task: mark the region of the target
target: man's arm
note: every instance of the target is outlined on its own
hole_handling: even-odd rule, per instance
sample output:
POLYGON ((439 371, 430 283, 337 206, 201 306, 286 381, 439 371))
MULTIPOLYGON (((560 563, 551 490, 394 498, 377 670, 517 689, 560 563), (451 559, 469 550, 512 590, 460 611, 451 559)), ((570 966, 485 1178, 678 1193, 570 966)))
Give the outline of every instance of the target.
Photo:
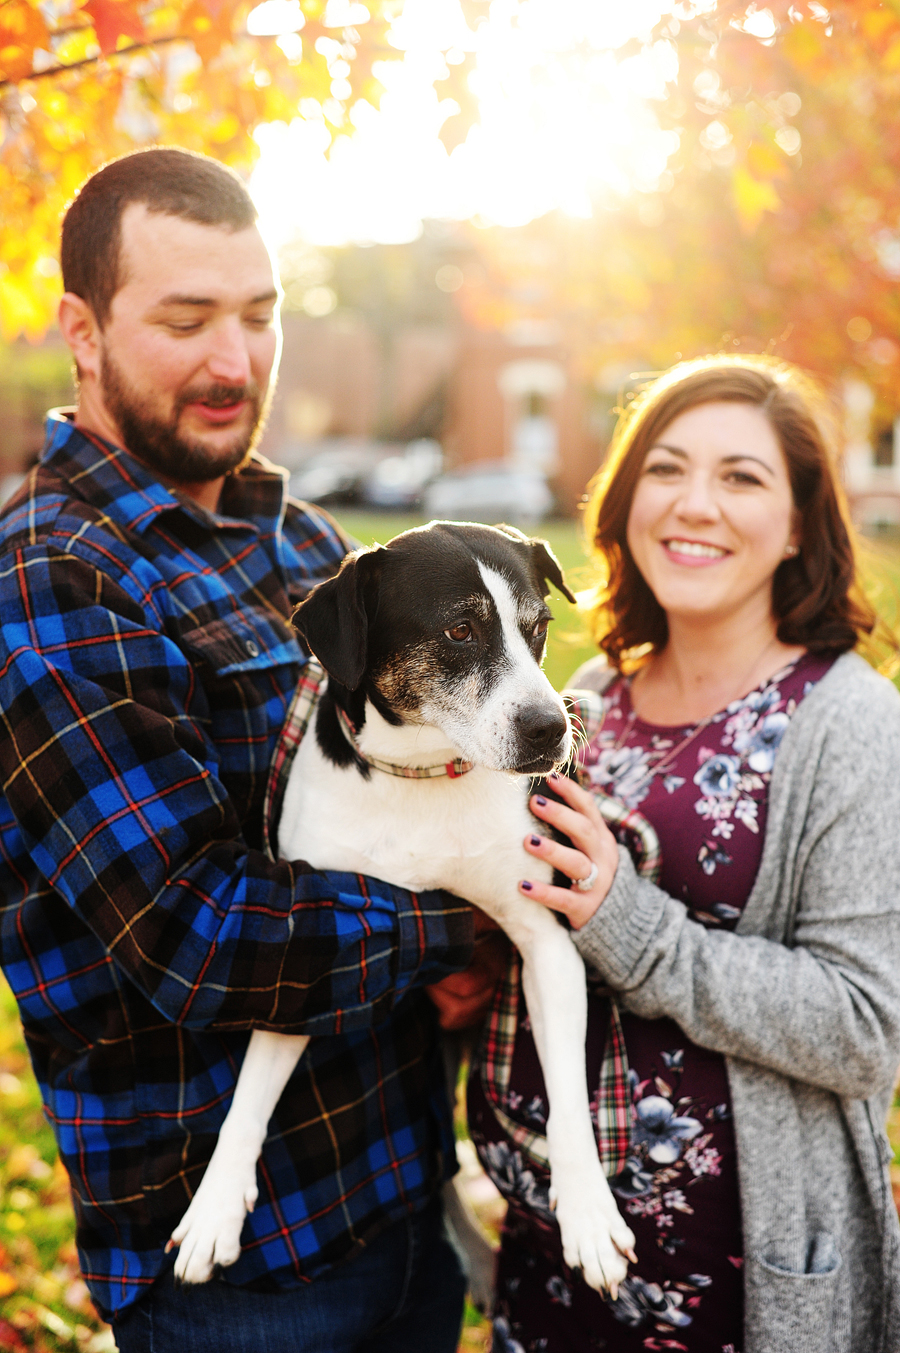
POLYGON ((221 1030, 257 1026, 292 1032, 337 1033, 368 1025, 389 1012, 402 990, 438 980, 466 963, 471 953, 472 919, 467 905, 438 892, 419 895, 356 875, 319 873, 300 863, 274 862, 246 845, 235 807, 220 777, 218 750, 207 733, 208 707, 194 668, 170 637, 149 576, 111 577, 71 551, 42 550, 8 557, 0 581, 0 772, 3 788, 32 864, 168 1020, 221 1030))

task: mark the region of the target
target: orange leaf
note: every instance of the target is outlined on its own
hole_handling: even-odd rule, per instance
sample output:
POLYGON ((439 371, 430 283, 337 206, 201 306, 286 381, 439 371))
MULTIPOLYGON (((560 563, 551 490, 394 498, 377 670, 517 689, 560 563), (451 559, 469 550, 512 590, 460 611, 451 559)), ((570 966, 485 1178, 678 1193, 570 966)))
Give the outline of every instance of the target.
POLYGON ((0 1347, 12 1353, 28 1353, 27 1346, 14 1326, 4 1319, 0 1317, 0 1347))
POLYGON ((32 71, 33 51, 37 48, 49 48, 49 36, 45 21, 39 11, 23 0, 10 0, 0 8, 0 78, 16 81, 26 78, 32 71))
POLYGON ((139 42, 144 41, 146 36, 142 20, 135 6, 124 0, 87 0, 82 9, 91 17, 101 51, 105 55, 115 51, 120 36, 125 36, 139 42))

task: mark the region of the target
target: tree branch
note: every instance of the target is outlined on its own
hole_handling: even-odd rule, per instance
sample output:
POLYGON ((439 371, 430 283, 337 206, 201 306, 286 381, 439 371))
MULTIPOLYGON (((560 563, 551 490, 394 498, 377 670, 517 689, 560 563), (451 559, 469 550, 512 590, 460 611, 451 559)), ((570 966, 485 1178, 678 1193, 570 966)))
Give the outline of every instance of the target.
POLYGON ((0 79, 0 90, 11 87, 17 87, 33 81, 61 75, 73 71, 145 50, 180 41, 192 41, 191 36, 183 34, 174 34, 133 44, 106 54, 99 53, 95 56, 87 57, 75 62, 53 66, 32 73, 19 80, 0 79))

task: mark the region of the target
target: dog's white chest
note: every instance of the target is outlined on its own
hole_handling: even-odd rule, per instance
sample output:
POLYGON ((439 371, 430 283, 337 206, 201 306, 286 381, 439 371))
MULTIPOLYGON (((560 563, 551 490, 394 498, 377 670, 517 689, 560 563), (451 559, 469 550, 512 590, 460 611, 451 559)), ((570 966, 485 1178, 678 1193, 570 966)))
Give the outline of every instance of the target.
POLYGON ((355 767, 340 768, 323 757, 310 730, 296 754, 285 793, 279 835, 279 853, 286 859, 304 859, 317 868, 363 873, 409 889, 447 888, 477 903, 487 890, 496 898, 501 881, 505 889, 525 875, 526 860, 532 878, 545 876, 542 864, 524 853, 523 838, 535 826, 527 807, 527 779, 477 767, 460 778, 408 779, 374 770, 365 779, 355 767))

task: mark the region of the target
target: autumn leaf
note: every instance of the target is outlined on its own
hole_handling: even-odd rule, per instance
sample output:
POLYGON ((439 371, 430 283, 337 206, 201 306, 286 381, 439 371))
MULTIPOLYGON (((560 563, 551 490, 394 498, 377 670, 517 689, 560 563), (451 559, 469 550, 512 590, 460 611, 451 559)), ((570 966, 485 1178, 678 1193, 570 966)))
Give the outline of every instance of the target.
POLYGON ((29 1349, 16 1328, 5 1319, 0 1316, 0 1348, 6 1353, 29 1353, 29 1349))
POLYGON ((49 48, 49 35, 46 23, 40 11, 25 0, 7 0, 0 8, 0 78, 12 81, 21 80, 31 73, 35 49, 49 48))
POLYGON ((142 42, 146 36, 143 22, 135 5, 125 0, 86 0, 81 9, 90 16, 101 52, 105 55, 115 51, 120 37, 127 37, 136 42, 142 42))

